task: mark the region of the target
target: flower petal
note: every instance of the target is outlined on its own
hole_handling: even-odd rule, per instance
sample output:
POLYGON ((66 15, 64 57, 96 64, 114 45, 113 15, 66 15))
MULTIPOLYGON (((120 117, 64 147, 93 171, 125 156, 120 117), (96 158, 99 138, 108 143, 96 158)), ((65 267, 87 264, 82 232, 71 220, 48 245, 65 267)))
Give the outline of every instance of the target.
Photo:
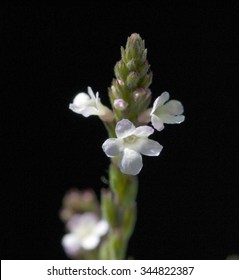
MULTIPOLYGON (((91 87, 88 86, 88 93, 91 98, 91 99, 95 99, 95 96, 93 91, 91 87)), ((96 94, 98 97, 98 92, 96 94)))
POLYGON ((121 141, 122 143, 121 139, 111 138, 108 139, 103 143, 102 148, 105 153, 108 157, 113 157, 119 155, 119 154, 121 150, 121 141))
POLYGON ((176 100, 171 100, 164 105, 164 109, 170 114, 175 115, 181 115, 184 111, 184 109, 182 103, 176 100))
POLYGON ((137 152, 133 150, 126 148, 125 148, 123 152, 122 157, 120 161, 120 166, 119 166, 122 173, 128 174, 131 175, 137 175, 140 171, 141 170, 143 165, 142 162, 142 156, 137 152))
POLYGON ((72 232, 78 233, 81 232, 82 229, 88 227, 88 228, 92 228, 97 225, 98 220, 97 216, 94 213, 90 212, 86 212, 82 214, 77 214, 72 217, 68 222, 67 225, 67 229, 72 232))
POLYGON ((151 118, 151 121, 154 128, 159 131, 163 130, 164 128, 163 122, 160 118, 153 114, 151 118))
POLYGON ((130 122, 130 121, 126 119, 123 119, 117 123, 116 128, 116 134, 118 138, 122 138, 132 135, 135 130, 135 128, 134 124, 130 122))
POLYGON ((100 237, 97 235, 92 235, 94 234, 90 235, 84 238, 81 243, 82 248, 86 250, 91 250, 96 248, 100 241, 100 237))
POLYGON ((185 120, 185 116, 184 115, 180 115, 176 116, 168 114, 162 114, 161 116, 160 114, 160 119, 164 122, 162 123, 171 124, 178 124, 184 121, 185 120))
POLYGON ((99 111, 94 107, 92 106, 80 108, 77 108, 73 106, 71 106, 70 109, 79 114, 81 114, 85 117, 88 117, 92 115, 99 115, 99 111))
POLYGON ((68 255, 72 257, 76 256, 79 252, 81 247, 81 243, 79 239, 76 234, 67 234, 65 235, 64 235, 61 242, 64 249, 67 255, 68 255))
POLYGON ((77 94, 74 99, 73 102, 74 105, 77 106, 81 106, 88 102, 90 99, 89 95, 85 94, 87 93, 82 92, 82 93, 77 94))
POLYGON ((96 226, 96 233, 98 236, 102 236, 106 234, 108 232, 109 228, 109 224, 106 222, 108 221, 102 220, 98 222, 96 226))
POLYGON ((168 92, 163 92, 154 102, 152 112, 151 110, 151 114, 153 114, 157 108, 164 104, 167 100, 168 101, 170 96, 168 92))
POLYGON ((153 134, 154 130, 152 127, 148 126, 140 126, 136 128, 134 134, 135 135, 139 137, 147 137, 152 134, 153 134))
POLYGON ((162 150, 163 148, 163 146, 157 142, 153 140, 149 139, 145 139, 145 143, 142 145, 141 146, 139 152, 144 155, 149 156, 158 156, 162 150))

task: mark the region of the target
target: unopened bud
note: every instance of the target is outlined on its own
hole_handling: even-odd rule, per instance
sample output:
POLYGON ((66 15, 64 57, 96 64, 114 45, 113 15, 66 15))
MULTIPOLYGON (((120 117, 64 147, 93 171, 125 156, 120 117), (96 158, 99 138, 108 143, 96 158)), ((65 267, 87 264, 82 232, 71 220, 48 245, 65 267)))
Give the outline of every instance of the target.
POLYGON ((124 60, 121 60, 117 62, 114 68, 114 72, 117 79, 124 80, 125 80, 128 73, 129 72, 124 62, 122 61, 124 60))
POLYGON ((145 88, 148 88, 152 82, 153 75, 152 72, 149 72, 143 79, 141 83, 141 86, 145 88))
POLYGON ((126 46, 126 55, 128 60, 129 60, 136 56, 140 56, 143 52, 145 48, 145 46, 144 42, 138 33, 134 33, 128 38, 126 46))
POLYGON ((133 88, 136 87, 139 81, 139 74, 138 76, 137 72, 132 72, 128 75, 127 80, 127 85, 129 88, 133 88))
POLYGON ((141 88, 137 88, 133 93, 134 99, 136 101, 142 101, 147 99, 150 98, 151 94, 151 93, 150 89, 141 88))
POLYGON ((115 109, 120 110, 118 111, 122 111, 126 109, 128 105, 128 104, 125 100, 121 99, 115 99, 114 101, 114 105, 115 109))
POLYGON ((133 59, 132 58, 129 62, 128 61, 126 65, 128 70, 131 71, 135 71, 136 67, 135 60, 133 59))

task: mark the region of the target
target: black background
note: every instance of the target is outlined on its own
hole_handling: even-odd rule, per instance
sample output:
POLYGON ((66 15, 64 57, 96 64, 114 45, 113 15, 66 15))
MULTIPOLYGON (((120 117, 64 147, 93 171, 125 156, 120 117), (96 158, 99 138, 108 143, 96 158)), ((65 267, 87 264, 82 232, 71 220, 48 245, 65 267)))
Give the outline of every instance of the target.
POLYGON ((100 148, 107 135, 101 122, 95 117, 85 118, 70 111, 68 106, 78 92, 87 90, 87 85, 100 92, 102 102, 109 105, 107 90, 113 77, 113 66, 120 58, 120 46, 125 44, 128 36, 135 31, 145 39, 154 78, 151 88, 154 99, 164 91, 169 91, 173 99, 178 99, 184 104, 186 120, 180 125, 169 126, 152 137, 165 147, 158 158, 144 157, 144 167, 139 176, 140 186, 138 197, 138 222, 127 253, 137 259, 225 259, 230 253, 239 253, 239 216, 236 155, 238 149, 236 135, 237 112, 235 80, 239 77, 235 69, 238 62, 235 40, 238 29, 236 25, 237 9, 235 2, 203 6, 197 0, 190 4, 176 4, 171 1, 158 1, 156 6, 155 1, 130 1, 126 3, 86 2, 81 1, 77 6, 9 7, 1 11, 1 28, 2 60, 1 94, 3 114, 2 147, 4 152, 2 173, 6 179, 1 183, 2 196, 1 257, 5 259, 66 259, 60 243, 65 228, 57 216, 63 195, 69 188, 76 187, 81 189, 92 188, 99 194, 101 188, 105 187, 100 178, 107 175, 108 159, 100 148))

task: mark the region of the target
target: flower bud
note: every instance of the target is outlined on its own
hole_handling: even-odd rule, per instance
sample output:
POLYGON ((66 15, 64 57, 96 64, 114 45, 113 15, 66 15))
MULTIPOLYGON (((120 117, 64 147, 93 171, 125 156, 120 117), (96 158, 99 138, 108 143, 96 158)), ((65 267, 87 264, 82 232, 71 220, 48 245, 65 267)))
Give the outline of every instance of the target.
POLYGON ((122 111, 126 109, 128 105, 128 104, 125 100, 121 99, 115 99, 114 101, 114 105, 115 109, 120 110, 118 111, 122 111))
POLYGON ((117 79, 124 80, 125 80, 128 73, 128 70, 125 64, 125 63, 121 60, 117 62, 114 68, 114 72, 117 79))
POLYGON ((126 65, 129 71, 135 71, 136 67, 135 61, 136 60, 132 59, 128 62, 127 63, 126 65))
POLYGON ((135 57, 140 57, 143 52, 144 52, 145 46, 144 42, 138 33, 134 33, 128 38, 126 46, 126 56, 128 60, 129 60, 135 57))
POLYGON ((135 85, 136 87, 139 81, 139 74, 138 76, 137 72, 131 72, 128 76, 126 82, 129 88, 131 88, 131 89, 135 87, 135 85))
POLYGON ((151 97, 151 93, 150 89, 138 88, 133 92, 134 100, 136 102, 138 102, 143 101, 151 97))
POLYGON ((153 75, 151 71, 150 73, 146 74, 142 81, 141 82, 141 86, 145 88, 148 88, 152 82, 153 75))

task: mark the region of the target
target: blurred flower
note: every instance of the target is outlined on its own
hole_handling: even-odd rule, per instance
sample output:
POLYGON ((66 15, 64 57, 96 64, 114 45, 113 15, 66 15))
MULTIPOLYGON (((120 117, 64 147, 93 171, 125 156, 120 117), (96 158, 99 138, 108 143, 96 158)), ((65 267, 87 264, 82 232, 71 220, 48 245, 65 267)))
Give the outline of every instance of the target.
POLYGON ((126 119, 123 119, 117 123, 116 128, 116 132, 117 138, 110 138, 105 141, 102 146, 104 151, 108 157, 113 157, 120 156, 119 166, 122 173, 133 175, 137 175, 143 167, 141 154, 149 156, 158 156, 163 148, 159 143, 153 140, 148 139, 148 136, 152 134, 154 131, 153 127, 145 126, 135 127, 133 123, 126 119))
POLYGON ((92 212, 86 212, 86 213, 73 216, 67 223, 67 227, 70 233, 64 235, 62 241, 62 245, 67 255, 74 257, 79 254, 81 250, 92 250, 96 248, 100 242, 101 237, 107 233, 109 228, 108 223, 104 220, 99 220, 96 214, 92 212))
POLYGON ((113 113, 110 109, 102 104, 99 97, 99 93, 97 91, 96 96, 92 91, 91 87, 88 87, 88 94, 87 94, 83 92, 77 94, 73 101, 74 102, 69 105, 69 108, 74 112, 83 115, 84 117, 88 117, 92 115, 98 115, 103 121, 107 122, 111 122, 114 118, 113 113))
POLYGON ((63 204, 59 214, 62 221, 66 222, 76 214, 79 214, 85 212, 98 212, 99 210, 99 204, 95 194, 92 190, 85 190, 81 191, 75 188, 74 189, 70 189, 65 195, 63 199, 63 204))
POLYGON ((172 100, 168 101, 170 97, 169 93, 167 92, 163 92, 154 102, 153 106, 154 107, 147 110, 140 115, 138 119, 140 123, 148 123, 151 119, 152 124, 156 130, 161 131, 164 127, 164 123, 169 124, 178 124, 184 121, 186 116, 182 115, 184 111, 184 109, 182 103, 176 100, 172 100))

